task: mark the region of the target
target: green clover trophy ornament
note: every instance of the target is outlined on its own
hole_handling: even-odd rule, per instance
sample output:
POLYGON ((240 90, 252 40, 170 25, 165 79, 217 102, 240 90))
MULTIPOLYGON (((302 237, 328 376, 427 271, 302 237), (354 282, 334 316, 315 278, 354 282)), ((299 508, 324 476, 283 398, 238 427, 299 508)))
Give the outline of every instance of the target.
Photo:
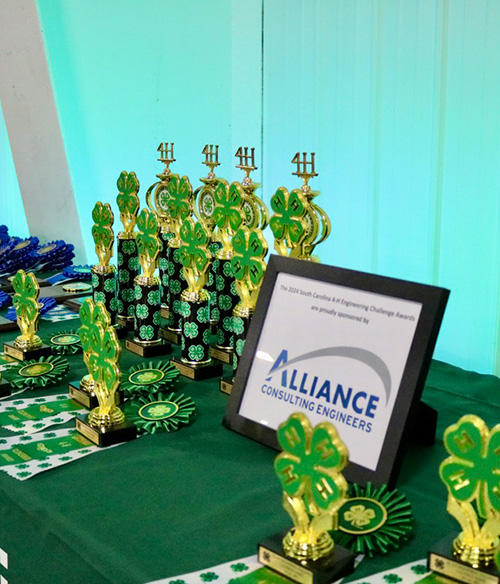
POLYGON ((91 268, 92 280, 93 298, 94 302, 103 302, 110 316, 112 325, 115 325, 118 305, 116 293, 116 270, 114 266, 109 263, 113 254, 114 235, 113 228, 114 216, 109 203, 105 203, 97 202, 92 212, 92 216, 94 223, 92 230, 92 235, 94 240, 96 253, 99 263, 91 268))
POLYGON ((210 320, 213 325, 216 325, 217 305, 217 296, 216 279, 219 261, 216 256, 222 246, 221 242, 217 240, 215 232, 215 190, 218 184, 221 179, 215 175, 214 170, 220 164, 218 160, 218 145, 206 144, 202 152, 205 156, 203 164, 207 166, 209 170, 207 176, 200 179, 203 184, 194 193, 195 202, 194 211, 197 218, 203 225, 209 235, 210 240, 209 249, 212 255, 212 260, 208 273, 205 288, 210 296, 210 320))
POLYGON ((257 228, 251 230, 246 226, 242 226, 233 237, 232 242, 234 254, 231 260, 232 270, 235 280, 235 284, 240 300, 234 309, 232 318, 227 318, 221 325, 232 330, 234 351, 233 356, 232 377, 220 379, 220 390, 227 394, 231 393, 239 361, 242 355, 244 345, 259 292, 265 272, 266 266, 264 259, 268 250, 267 243, 261 230, 257 228))
POLYGON ((160 302, 160 280, 155 274, 158 264, 158 255, 162 245, 159 238, 157 221, 154 215, 147 209, 143 209, 137 219, 138 231, 136 239, 142 273, 134 278, 135 296, 135 320, 134 339, 126 339, 126 348, 143 357, 151 357, 165 354, 171 351, 171 346, 160 338, 159 334, 161 321, 160 302))
POLYGON ((13 303, 16 311, 17 323, 21 333, 13 342, 8 342, 4 344, 4 350, 5 354, 16 359, 21 361, 34 359, 52 354, 49 346, 45 345, 37 334, 39 318, 40 305, 38 301, 39 291, 39 286, 33 273, 30 272, 26 274, 23 270, 19 270, 12 280, 12 285, 14 290, 13 303))
MULTIPOLYGON (((69 397, 89 409, 95 408, 98 404, 98 400, 95 390, 95 382, 90 364, 93 348, 92 339, 95 334, 94 330, 98 323, 104 328, 111 326, 110 316, 103 303, 94 303, 92 299, 87 299, 82 303, 79 313, 81 324, 78 330, 78 334, 83 352, 83 359, 88 371, 88 373, 80 380, 74 380, 69 383, 69 397)), ((121 402, 121 393, 117 390, 115 397, 117 404, 121 402)))
POLYGON ((138 179, 134 172, 129 173, 122 171, 117 182, 118 191, 117 202, 120 213, 120 218, 123 225, 123 231, 119 232, 117 240, 118 275, 118 288, 117 292, 119 313, 117 317, 117 323, 131 330, 134 326, 135 303, 134 280, 139 272, 139 263, 136 242, 136 232, 134 231, 137 219, 137 214, 140 206, 138 192, 140 187, 138 179))
POLYGON ((259 561, 280 574, 299 583, 326 584, 353 572, 355 554, 335 544, 328 532, 337 526, 337 512, 347 498, 348 485, 341 472, 348 463, 348 452, 332 424, 324 422, 312 427, 307 417, 301 413, 294 413, 277 429, 278 442, 283 450, 275 459, 274 466, 283 490, 283 505, 295 525, 285 536, 278 534, 270 537, 260 543, 258 549, 259 561))
POLYGON ((290 192, 284 187, 279 187, 271 199, 271 206, 273 214, 270 220, 270 225, 275 241, 274 247, 279 255, 287 256, 310 261, 320 261, 312 255, 316 246, 325 240, 331 232, 331 223, 329 217, 322 208, 315 204, 314 199, 320 192, 313 191, 308 183, 310 179, 318 174, 315 170, 315 153, 311 153, 310 160, 307 160, 307 153, 302 153, 302 160, 298 151, 292 160, 292 164, 296 164, 297 168, 293 174, 303 179, 303 183, 300 189, 295 189, 290 192))
POLYGON ((495 557, 500 547, 500 423, 490 430, 482 419, 474 415, 465 415, 456 423, 446 429, 444 436, 444 444, 450 456, 440 464, 440 476, 448 490, 447 510, 458 522, 462 530, 458 535, 452 534, 440 542, 429 552, 429 568, 433 571, 461 582, 472 583, 500 583, 500 574, 495 564, 495 557))
POLYGON ((162 142, 158 147, 157 151, 161 154, 157 160, 164 164, 164 168, 162 172, 156 175, 159 180, 151 185, 146 193, 146 203, 152 213, 154 214, 160 229, 159 237, 162 245, 159 255, 159 273, 161 288, 161 309, 163 318, 168 318, 169 312, 169 284, 168 263, 170 250, 168 246, 168 242, 174 235, 168 208, 168 202, 170 195, 168 191, 168 185, 172 177, 177 175, 171 174, 170 165, 176 160, 174 157, 174 143, 162 142))
POLYGON ((180 308, 182 332, 181 345, 181 358, 172 358, 171 363, 176 366, 181 374, 196 380, 219 376, 222 374, 222 364, 213 362, 209 354, 210 330, 209 305, 209 295, 204 287, 211 260, 211 254, 208 247, 210 237, 201 222, 196 222, 189 216, 181 226, 180 233, 182 244, 178 251, 182 262, 184 276, 187 286, 183 291, 180 297, 180 308))
POLYGON ((173 175, 167 187, 169 198, 167 204, 174 236, 169 239, 168 270, 168 291, 169 311, 167 328, 162 328, 161 335, 168 341, 178 345, 181 340, 181 315, 179 311, 181 302, 180 297, 185 284, 183 270, 183 266, 180 256, 180 249, 182 242, 180 235, 180 230, 183 223, 193 213, 193 189, 187 176, 173 175))
POLYGON ((118 366, 118 362, 121 350, 115 328, 108 323, 103 325, 106 319, 101 316, 106 307, 101 303, 94 304, 91 299, 87 299, 82 306, 83 313, 82 326, 87 329, 84 334, 88 351, 88 367, 94 381, 94 390, 99 404, 88 415, 76 418, 76 430, 99 446, 109 446, 136 438, 136 429, 134 425, 127 422, 123 413, 117 405, 116 393, 120 382, 120 370, 118 366))

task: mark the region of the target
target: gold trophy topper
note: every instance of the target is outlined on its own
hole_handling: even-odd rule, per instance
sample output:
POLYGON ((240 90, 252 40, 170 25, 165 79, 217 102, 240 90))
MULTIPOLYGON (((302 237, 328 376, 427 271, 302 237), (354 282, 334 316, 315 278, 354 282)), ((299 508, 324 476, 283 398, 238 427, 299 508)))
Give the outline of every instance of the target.
POLYGON ((94 389, 95 383, 91 370, 90 361, 93 348, 92 339, 95 337, 94 328, 98 323, 104 328, 108 327, 111 323, 110 316, 103 303, 99 303, 95 304, 92 299, 86 299, 81 306, 79 313, 81 324, 78 330, 78 333, 83 351, 83 359, 88 371, 88 376, 85 376, 81 382, 89 391, 94 389))
POLYGON ((92 216, 94 223, 92 230, 92 235, 94 240, 96 253, 99 260, 99 267, 104 268, 109 267, 109 262, 113 254, 114 233, 112 227, 114 220, 114 216, 109 203, 102 204, 101 202, 97 202, 92 212, 92 216))
POLYGON ((119 192, 117 196, 117 203, 120 213, 120 219, 123 225, 124 231, 118 235, 124 239, 131 239, 135 237, 134 229, 136 224, 138 210, 140 206, 138 194, 140 186, 136 174, 133 172, 129 173, 122 171, 117 181, 117 185, 119 192))
POLYGON ((279 426, 277 434, 279 443, 283 450, 275 459, 274 467, 283 488, 283 506, 292 518, 294 526, 283 539, 283 550, 287 556, 303 561, 319 559, 333 553, 334 543, 328 531, 337 528, 337 512, 347 498, 348 485, 341 472, 348 462, 348 452, 332 424, 323 422, 313 428, 305 415, 301 413, 295 413, 279 426))
POLYGON ((245 226, 241 226, 232 239, 232 243, 234 254, 231 260, 231 264, 235 281, 236 289, 241 300, 240 308, 249 311, 253 311, 255 307, 259 290, 265 273, 266 265, 264 258, 266 256, 268 249, 267 243, 260 229, 251 230, 245 226))
POLYGON ((500 517, 500 423, 490 430, 482 419, 474 415, 465 415, 455 424, 446 429, 444 436, 444 444, 450 456, 441 463, 440 476, 449 491, 447 510, 458 522, 463 530, 453 542, 453 554, 462 561, 476 568, 493 566, 495 553, 499 549, 500 517))
POLYGON ((235 166, 244 171, 245 175, 241 183, 242 190, 244 194, 242 207, 244 215, 243 222, 251 229, 257 228, 264 230, 269 221, 269 212, 264 202, 254 193, 261 185, 253 182, 250 173, 258 168, 255 164, 255 149, 250 147, 250 154, 248 147, 240 147, 237 151, 235 155, 239 160, 239 164, 235 166))
POLYGON ((39 290, 39 286, 33 273, 26 274, 23 270, 19 270, 13 279, 12 283, 14 290, 13 303, 16 311, 17 323, 22 334, 14 340, 14 347, 24 350, 40 348, 43 344, 41 340, 36 334, 38 329, 39 311, 41 306, 38 302, 39 290))
POLYGON ((147 205, 156 218, 162 233, 167 233, 171 231, 170 218, 168 208, 168 201, 170 196, 167 188, 171 178, 178 175, 173 175, 170 169, 170 164, 175 162, 174 153, 174 143, 161 142, 157 150, 160 154, 158 160, 165 165, 164 171, 156 175, 159 180, 151 185, 148 189, 145 196, 147 205))
POLYGON ((199 180, 204 184, 194 192, 193 197, 196 201, 194 212, 198 220, 202 222, 210 237, 212 239, 215 226, 214 210, 215 212, 215 189, 220 179, 215 175, 214 170, 220 164, 218 158, 218 145, 206 144, 202 152, 205 156, 203 164, 207 166, 209 170, 207 176, 199 180))
POLYGON ((137 223, 139 231, 136 238, 139 256, 139 260, 142 270, 142 276, 139 277, 147 282, 154 278, 154 273, 157 267, 158 261, 158 255, 162 245, 159 239, 158 232, 158 225, 155 216, 147 209, 143 209, 138 218, 137 223))
POLYGON ((183 222, 180 232, 180 237, 182 241, 180 249, 180 258, 183 265, 183 272, 188 286, 187 293, 193 296, 199 296, 206 282, 207 271, 210 265, 211 258, 211 254, 208 248, 209 238, 208 234, 201 222, 195 223, 190 216, 183 222))

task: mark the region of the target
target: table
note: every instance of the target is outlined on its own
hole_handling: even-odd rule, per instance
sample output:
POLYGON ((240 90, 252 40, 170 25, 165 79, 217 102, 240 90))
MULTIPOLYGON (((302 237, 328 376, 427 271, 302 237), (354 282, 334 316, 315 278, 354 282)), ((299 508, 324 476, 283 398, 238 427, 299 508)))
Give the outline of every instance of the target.
MULTIPOLYGON (((276 452, 224 428, 221 423, 228 397, 219 391, 217 381, 193 382, 181 377, 176 390, 194 398, 197 406, 197 419, 192 425, 174 433, 146 436, 113 449, 103 451, 21 482, 0 472, 0 546, 9 556, 8 570, 0 566, 0 574, 11 584, 110 584, 140 584, 205 568, 252 554, 260 538, 291 527, 290 519, 281 506, 281 491, 272 464, 276 452)), ((404 460, 398 486, 411 502, 415 517, 415 537, 398 551, 372 560, 365 560, 350 579, 356 579, 424 557, 432 544, 459 527, 445 511, 446 490, 438 477, 438 467, 446 455, 441 439, 444 429, 466 413, 474 413, 482 417, 490 427, 500 419, 500 380, 496 377, 471 373, 438 361, 433 361, 424 392, 424 401, 439 410, 438 441, 434 447, 410 445, 404 460)), ((40 396, 65 391, 69 378, 81 378, 85 372, 81 355, 69 356, 71 375, 58 385, 39 391, 40 396)), ((54 324, 41 321, 40 336, 78 326, 78 320, 54 324)), ((124 350, 120 362, 123 371, 138 361, 138 357, 124 350)), ((16 338, 16 333, 0 334, 0 343, 16 338)), ((36 392, 26 392, 22 397, 33 397, 36 392)))

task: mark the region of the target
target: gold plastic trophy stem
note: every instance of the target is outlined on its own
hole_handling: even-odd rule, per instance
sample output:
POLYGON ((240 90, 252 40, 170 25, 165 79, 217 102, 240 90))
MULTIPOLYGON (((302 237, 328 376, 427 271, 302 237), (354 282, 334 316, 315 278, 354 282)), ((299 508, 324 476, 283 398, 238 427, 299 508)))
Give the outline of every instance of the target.
POLYGON ((21 332, 21 334, 14 341, 14 347, 24 350, 35 349, 41 347, 43 343, 36 333, 38 329, 38 316, 32 321, 27 318, 23 315, 17 316, 17 323, 21 332))

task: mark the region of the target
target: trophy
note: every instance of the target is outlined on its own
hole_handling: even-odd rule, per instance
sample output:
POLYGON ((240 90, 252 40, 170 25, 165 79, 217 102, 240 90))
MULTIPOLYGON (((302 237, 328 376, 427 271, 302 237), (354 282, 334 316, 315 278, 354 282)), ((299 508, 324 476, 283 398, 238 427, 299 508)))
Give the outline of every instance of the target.
POLYGON ((94 381, 94 389, 99 405, 86 416, 77 416, 76 421, 76 430, 98 446, 109 446, 136 438, 136 427, 126 421, 123 413, 116 404, 116 394, 120 381, 120 371, 118 363, 121 350, 114 326, 107 324, 103 326, 105 319, 100 313, 106 310, 102 303, 94 304, 89 298, 84 304, 81 311, 82 325, 88 332, 88 365, 94 381))
POLYGON ((253 182, 250 173, 258 168, 255 164, 255 149, 251 147, 249 155, 247 147, 240 147, 237 151, 235 155, 239 160, 239 164, 235 167, 245 171, 245 176, 241 182, 241 185, 244 193, 243 210, 244 214, 243 223, 251 229, 257 228, 264 230, 269 221, 269 212, 264 202, 254 193, 261 185, 253 182))
POLYGON ((137 194, 139 190, 139 182, 134 172, 129 173, 122 171, 117 182, 118 191, 117 202, 120 213, 120 218, 124 229, 118 234, 117 245, 118 271, 118 302, 119 312, 116 322, 128 330, 134 328, 135 301, 134 280, 139 271, 139 265, 137 249, 135 240, 136 234, 134 230, 136 223, 139 206, 139 198, 137 194))
POLYGON ((126 339, 126 348, 143 357, 151 357, 165 354, 171 351, 171 346, 160 338, 159 333, 161 321, 160 302, 160 279, 154 275, 158 264, 158 256, 161 246, 158 231, 158 225, 154 215, 147 209, 143 209, 137 220, 139 230, 136 237, 142 274, 137 276, 134 281, 135 287, 135 322, 134 339, 126 339))
POLYGON ((191 183, 186 175, 181 178, 177 175, 172 175, 167 188, 169 195, 167 204, 174 235, 169 241, 168 281, 169 299, 169 313, 167 321, 167 328, 162 328, 161 336, 168 341, 178 345, 181 340, 181 315, 179 311, 181 302, 180 298, 185 282, 183 271, 183 266, 180 256, 180 249, 182 242, 180 235, 180 228, 184 221, 193 214, 193 193, 191 183))
POLYGON ((167 320, 169 313, 169 281, 168 266, 170 250, 168 244, 173 235, 168 207, 168 200, 170 196, 167 188, 172 176, 170 168, 170 163, 175 162, 174 153, 174 143, 160 143, 157 151, 161 154, 157 160, 163 163, 165 167, 161 174, 156 175, 159 181, 150 186, 146 194, 146 201, 147 205, 155 217, 159 225, 160 231, 159 235, 162 246, 159 256, 159 271, 161 287, 161 316, 167 320))
POLYGON ((270 226, 275 239, 274 247, 279 255, 287 256, 310 261, 320 261, 312 255, 316 246, 327 238, 331 231, 331 224, 329 218, 322 208, 315 204, 313 200, 320 192, 313 191, 308 183, 310 179, 318 174, 315 170, 315 153, 311 153, 311 158, 307 161, 307 153, 302 153, 302 161, 298 151, 291 162, 297 165, 297 170, 292 174, 302 178, 303 183, 300 189, 295 189, 290 192, 283 186, 278 189, 271 199, 271 207, 274 213, 270 221, 270 226))
POLYGON ((233 350, 232 343, 232 328, 224 328, 224 323, 228 323, 232 318, 234 308, 239 300, 232 271, 231 260, 235 254, 232 245, 232 239, 242 222, 242 209, 244 194, 241 185, 235 182, 230 187, 227 181, 221 180, 215 190, 215 203, 214 218, 216 227, 215 236, 222 246, 216 254, 216 259, 218 263, 218 268, 216 276, 217 302, 217 308, 212 311, 217 321, 217 336, 216 345, 209 350, 211 356, 227 364, 231 363, 233 350))
POLYGON ((217 321, 213 311, 217 309, 217 299, 216 278, 219 261, 216 256, 221 247, 221 243, 215 238, 215 220, 214 216, 215 206, 215 190, 218 183, 221 179, 215 175, 214 170, 219 164, 218 157, 218 145, 212 145, 206 144, 202 152, 205 156, 203 164, 207 166, 209 171, 206 177, 199 179, 204 184, 194 192, 194 196, 196 203, 194 212, 198 220, 202 222, 204 227, 209 235, 210 241, 208 246, 212 256, 212 259, 208 273, 205 288, 210 297, 209 307, 211 324, 215 325, 217 321))
POLYGON ((260 229, 251 230, 246 226, 242 226, 236 233, 232 240, 234 255, 231 261, 236 287, 240 300, 233 312, 233 318, 222 324, 231 328, 234 336, 233 370, 230 378, 220 379, 220 390, 227 394, 231 393, 238 364, 242 354, 245 341, 265 271, 266 265, 264 259, 268 249, 267 243, 260 229))
MULTIPOLYGON (((116 294, 116 271, 114 266, 109 264, 111 258, 113 254, 114 233, 112 228, 114 220, 114 216, 110 206, 108 203, 97 202, 92 212, 92 216, 94 223, 92 230, 92 235, 94 240, 96 253, 100 264, 92 266, 91 270, 92 274, 92 279, 93 299, 95 303, 103 302, 110 316, 111 321, 111 325, 115 325, 118 305, 116 294)), ((120 328, 120 333, 127 331, 120 328)))
MULTIPOLYGON (((102 303, 95 304, 91 299, 86 299, 82 304, 79 312, 81 323, 78 333, 83 352, 83 359, 88 371, 88 373, 80 380, 74 380, 69 383, 68 391, 69 397, 89 409, 95 408, 98 404, 98 400, 95 390, 95 382, 90 364, 93 349, 92 340, 92 334, 93 328, 96 324, 100 324, 104 329, 111 325, 109 314, 102 303)), ((119 391, 115 391, 116 404, 121 403, 121 395, 119 391)))
POLYGON ((173 358, 170 362, 176 366, 181 374, 196 380, 218 376, 222 375, 222 364, 213 362, 209 354, 210 330, 209 307, 209 294, 204 288, 208 270, 210 266, 211 256, 208 246, 209 240, 208 235, 201 222, 196 223, 189 217, 184 222, 180 230, 180 237, 183 243, 179 249, 185 280, 188 286, 181 294, 179 311, 182 317, 181 359, 173 358))
POLYGON ((455 424, 447 428, 444 435, 444 444, 450 456, 441 463, 439 473, 448 490, 447 510, 458 522, 462 530, 459 534, 453 533, 442 540, 430 551, 428 559, 429 569, 446 577, 466 583, 500 583, 500 574, 495 564, 495 557, 500 548, 500 460, 498 456, 498 447, 500 443, 500 424, 489 430, 482 419, 474 415, 465 415, 455 424))
POLYGON ((341 472, 348 462, 348 452, 332 424, 324 422, 312 428, 306 416, 301 413, 293 413, 278 429, 277 436, 283 452, 276 457, 274 467, 283 488, 283 506, 292 519, 294 527, 284 535, 276 534, 258 544, 258 560, 274 571, 296 582, 316 584, 327 584, 352 572, 354 568, 354 553, 334 543, 328 531, 336 528, 338 521, 338 511, 347 498, 348 485, 341 472))
POLYGON ((22 361, 26 360, 37 359, 42 356, 47 356, 51 354, 51 350, 49 346, 43 344, 42 340, 37 335, 40 305, 38 301, 39 291, 39 286, 33 273, 26 274, 23 270, 19 270, 13 278, 12 283, 14 291, 13 302, 16 311, 17 323, 21 333, 13 342, 7 342, 3 345, 5 354, 18 360, 22 361))

